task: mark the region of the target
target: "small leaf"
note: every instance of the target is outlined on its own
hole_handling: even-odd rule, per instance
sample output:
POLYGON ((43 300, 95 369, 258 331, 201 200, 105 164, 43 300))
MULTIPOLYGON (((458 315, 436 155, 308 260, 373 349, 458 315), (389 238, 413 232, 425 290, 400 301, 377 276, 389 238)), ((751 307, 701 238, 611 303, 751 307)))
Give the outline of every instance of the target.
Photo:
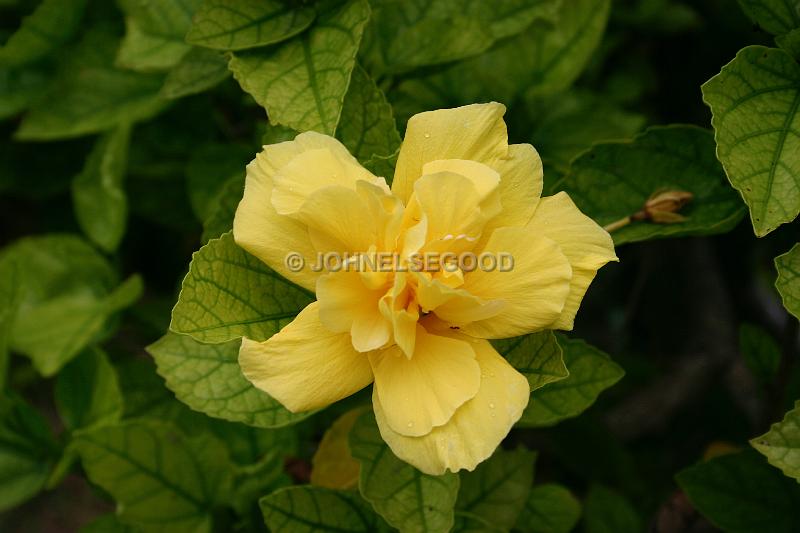
POLYGON ((130 137, 130 126, 122 125, 111 132, 104 135, 97 142, 82 171, 72 182, 72 193, 75 212, 80 226, 90 239, 108 252, 116 250, 125 232, 127 213, 127 200, 122 184, 126 172, 128 148, 130 137))
POLYGON ((760 46, 749 46, 739 51, 736 57, 702 87, 704 101, 711 107, 717 147, 717 155, 724 167, 731 184, 739 191, 748 207, 756 236, 762 237, 784 223, 792 221, 800 212, 800 65, 784 51, 760 46))
POLYGON ((17 66, 36 61, 58 49, 69 40, 78 28, 86 5, 86 0, 44 0, 36 8, 34 12, 23 20, 19 29, 11 35, 0 49, 0 65, 7 66, 17 66))
POLYGON ((228 64, 240 86, 266 109, 272 123, 284 125, 299 131, 313 130, 331 135, 336 131, 364 27, 369 16, 369 6, 366 0, 350 0, 341 6, 319 15, 317 22, 309 31, 281 44, 260 50, 236 52, 228 64))
POLYGON ((568 533, 573 530, 581 515, 581 504, 569 490, 560 485, 554 484, 535 485, 531 490, 528 499, 515 528, 523 533, 568 533))
POLYGON ((360 162, 379 175, 385 177, 390 183, 394 172, 393 155, 398 151, 401 141, 390 106, 381 91, 366 71, 356 64, 344 102, 337 137, 360 162))
POLYGON ((693 200, 679 213, 689 219, 681 223, 659 224, 648 222, 633 222, 612 233, 616 245, 644 240, 676 236, 716 234, 731 230, 743 215, 742 203, 725 181, 724 173, 715 156, 713 139, 707 131, 691 126, 652 127, 631 141, 608 142, 596 145, 581 155, 573 162, 567 176, 554 187, 566 190, 581 210, 602 225, 610 224, 638 212, 652 194, 665 189, 683 190, 693 193, 693 200))
POLYGON ((185 42, 184 37, 192 22, 192 15, 202 0, 185 0, 170 2, 144 2, 137 0, 119 0, 118 4, 125 14, 126 33, 117 54, 116 63, 119 67, 140 71, 166 70, 175 65, 188 53, 191 47, 185 42))
POLYGON ((562 380, 568 377, 569 373, 563 359, 563 351, 552 331, 544 331, 519 337, 494 341, 493 345, 498 352, 505 357, 512 366, 527 377, 532 392, 550 383, 562 380))
POLYGON ((796 244, 790 251, 775 258, 775 263, 778 275, 775 285, 782 298, 784 306, 791 314, 800 320, 800 244, 796 244))
POLYGON ((290 322, 312 299, 309 293, 287 281, 260 261, 237 246, 229 232, 218 239, 212 240, 193 255, 189 272, 183 282, 178 301, 173 311, 170 327, 173 332, 189 335, 202 343, 221 343, 242 337, 260 341, 266 340, 290 322))
POLYGON ((272 533, 321 533, 328 532, 345 533, 370 533, 388 530, 367 504, 354 493, 310 486, 295 486, 281 489, 261 499, 259 503, 267 526, 272 533))
POLYGON ((196 12, 191 28, 186 36, 186 41, 192 44, 220 50, 240 50, 272 44, 288 39, 307 28, 316 16, 312 8, 303 6, 294 6, 278 0, 206 0, 196 12))
POLYGON ((742 324, 739 330, 739 344, 740 350, 746 364, 755 377, 762 383, 768 383, 774 378, 779 366, 781 357, 780 348, 776 342, 763 328, 750 324, 742 324))
POLYGON ((214 87, 231 75, 227 65, 227 60, 223 54, 215 51, 195 47, 190 50, 172 69, 166 77, 160 95, 168 99, 175 99, 203 92, 214 87))
POLYGON ((48 75, 43 69, 35 68, 28 68, 15 70, 0 68, 0 119, 11 117, 26 109, 45 93, 51 80, 48 75))
POLYGON ((212 239, 220 237, 224 233, 228 232, 232 230, 235 213, 239 203, 243 196, 244 184, 245 179, 243 174, 231 177, 225 182, 216 198, 208 216, 203 222, 203 230, 202 241, 205 243, 212 239))
POLYGON ((776 37, 776 43, 783 49, 793 57, 798 60, 800 60, 800 28, 793 30, 787 34, 776 37))
POLYGON ((55 388, 55 401, 61 419, 67 429, 73 431, 77 429, 103 425, 119 421, 123 411, 123 399, 115 369, 110 363, 106 354, 97 347, 86 351, 66 365, 58 376, 55 388))
POLYGON ((748 17, 765 30, 775 35, 785 34, 795 28, 800 27, 800 9, 797 5, 785 0, 739 0, 739 4, 748 17))
POLYGON ((499 0, 489 3, 478 0, 440 0, 434 3, 418 0, 402 2, 382 1, 374 2, 374 11, 366 36, 362 54, 369 71, 381 74, 406 72, 417 67, 439 64, 466 58, 483 52, 498 40, 519 33, 538 19, 555 19, 559 2, 555 0, 499 0))
POLYGON ((786 413, 782 421, 773 424, 768 432, 750 441, 751 445, 766 457, 769 463, 782 470, 785 475, 800 480, 800 401, 795 403, 794 408, 786 413))
POLYGON ((225 449, 217 440, 209 437, 189 439, 169 424, 152 421, 132 421, 117 425, 100 427, 76 436, 76 446, 89 479, 110 493, 118 503, 118 515, 122 521, 165 531, 211 532, 212 509, 228 497, 231 486, 232 465, 225 449))
POLYGON ((612 490, 599 485, 592 485, 586 498, 584 510, 585 533, 640 533, 643 529, 642 520, 628 501, 623 496, 612 490))
POLYGON ((777 469, 773 468, 755 451, 750 450, 739 453, 724 455, 698 464, 683 470, 677 474, 676 479, 694 507, 720 529, 732 533, 788 533, 797 531, 799 523, 796 510, 800 504, 800 486, 796 481, 782 475, 777 469))
POLYGON ((531 399, 518 424, 523 427, 544 427, 551 426, 562 420, 576 416, 592 405, 602 391, 614 385, 624 374, 624 370, 611 360, 608 355, 579 339, 570 339, 560 335, 557 339, 563 350, 563 361, 569 371, 569 376, 564 379, 547 384, 539 390, 532 393, 531 399))
POLYGON ((174 392, 177 398, 193 409, 214 417, 264 428, 276 427, 296 422, 307 417, 310 413, 292 414, 267 394, 253 386, 242 374, 238 363, 239 339, 222 344, 202 344, 188 336, 169 333, 155 343, 147 347, 147 351, 153 356, 158 367, 158 372, 166 381, 167 387, 174 392))
POLYGON ((19 279, 19 303, 11 328, 10 345, 12 349, 29 356, 40 373, 46 376, 52 375, 87 346, 101 337, 111 316, 137 299, 142 290, 141 279, 135 275, 114 289, 118 279, 107 261, 93 248, 76 236, 54 234, 21 239, 4 250, 0 264, 0 276, 10 275, 7 269, 15 268, 19 279))
POLYGON ((44 485, 53 466, 56 446, 46 420, 42 415, 19 398, 10 396, 4 389, 0 401, 0 511, 5 511, 14 507, 38 493, 44 485))
MULTIPOLYGON (((499 530, 510 531, 514 526, 528 498, 533 480, 536 453, 521 448, 514 451, 499 449, 486 461, 482 463, 472 472, 466 472, 461 475, 461 484, 456 505, 458 512, 464 512, 483 520, 499 530)), ((456 531, 469 531, 473 528, 456 526, 456 531)))
MULTIPOLYGON (((255 150, 249 146, 230 143, 208 143, 198 147, 192 153, 186 168, 187 185, 189 197, 193 208, 199 220, 205 220, 214 212, 219 204, 219 199, 225 186, 229 179, 235 176, 243 183, 245 168, 254 157, 255 150)), ((241 200, 243 188, 239 190, 239 200, 241 200)))
POLYGON ((427 475, 397 458, 382 440, 372 413, 364 413, 357 421, 350 435, 350 451, 361 464, 359 487, 361 494, 388 523, 402 532, 430 532, 447 531, 454 525, 454 508, 459 488, 459 476, 452 473, 436 476, 427 475))
POLYGON ((544 99, 537 99, 529 104, 537 113, 531 138, 532 143, 543 158, 546 168, 551 165, 556 170, 566 174, 573 159, 596 143, 605 141, 630 138, 640 131, 645 122, 645 116, 625 111, 608 101, 606 97, 584 91, 574 91, 544 99))

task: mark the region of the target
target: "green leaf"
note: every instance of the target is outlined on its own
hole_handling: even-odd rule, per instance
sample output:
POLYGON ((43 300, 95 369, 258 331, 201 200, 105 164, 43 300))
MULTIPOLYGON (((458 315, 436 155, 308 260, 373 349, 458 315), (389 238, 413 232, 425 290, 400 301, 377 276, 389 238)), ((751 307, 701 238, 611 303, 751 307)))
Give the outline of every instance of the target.
POLYGON ((538 99, 528 106, 533 106, 536 113, 531 141, 541 155, 546 168, 550 166, 559 172, 566 173, 573 159, 594 144, 604 141, 630 138, 640 131, 646 121, 643 115, 627 112, 611 103, 606 97, 584 91, 575 91, 543 99, 538 99))
POLYGON ((161 96, 168 99, 175 99, 194 94, 200 93, 212 88, 230 76, 225 56, 219 52, 195 47, 188 52, 168 74, 161 89, 161 96))
POLYGON ((552 0, 500 0, 489 3, 478 0, 441 0, 434 2, 419 0, 400 2, 382 0, 373 3, 374 11, 365 39, 363 58, 370 72, 383 73, 400 73, 417 67, 444 63, 476 55, 486 50, 497 40, 520 32, 537 19, 545 18, 554 19, 559 2, 552 0))
POLYGON ((134 275, 116 289, 117 277, 105 259, 82 239, 74 236, 53 234, 22 239, 5 249, 0 262, 0 276, 10 275, 8 269, 15 268, 19 279, 19 305, 14 317, 10 335, 10 345, 12 349, 29 356, 37 370, 46 377, 52 375, 91 343, 100 339, 111 316, 137 299, 142 289, 140 277, 134 275))
POLYGON ((623 496, 608 488, 598 485, 592 485, 587 495, 584 509, 585 533, 640 533, 643 529, 642 520, 628 501, 623 496))
POLYGON ((54 462, 55 445, 47 422, 41 414, 16 396, 10 396, 4 388, 0 401, 0 512, 13 508, 38 493, 44 486, 54 462))
POLYGON ((58 376, 55 388, 55 401, 61 419, 67 429, 73 431, 77 429, 107 424, 119 421, 123 412, 123 399, 116 372, 105 353, 99 349, 95 348, 86 351, 66 365, 58 376))
MULTIPOLYGON (((499 449, 486 461, 482 463, 472 472, 466 472, 461 475, 461 484, 456 505, 457 513, 464 512, 483 520, 497 530, 510 531, 514 526, 528 498, 533 480, 536 453, 522 448, 512 451, 499 449)), ((455 527, 456 531, 472 531, 471 527, 455 527)))
POLYGON ((581 515, 581 504, 568 489, 556 484, 535 485, 531 490, 528 499, 516 525, 516 529, 523 533, 568 533, 573 530, 581 515))
POLYGON ((359 487, 361 494, 388 523, 402 532, 430 532, 447 531, 454 525, 454 509, 459 489, 459 476, 452 473, 436 476, 427 475, 397 458, 382 440, 372 413, 364 413, 357 421, 350 435, 350 449, 353 456, 361 464, 359 487))
POLYGON ((556 23, 549 27, 546 22, 538 22, 525 32, 530 38, 530 47, 526 49, 526 54, 536 58, 536 65, 528 74, 531 78, 529 93, 540 95, 557 93, 569 87, 578 77, 585 67, 601 40, 609 17, 611 0, 569 0, 562 2, 556 23))
POLYGON ((391 106, 387 102, 382 92, 364 69, 356 65, 343 105, 340 125, 337 131, 337 137, 360 162, 379 175, 385 177, 390 183, 394 172, 393 156, 398 152, 401 141, 394 119, 391 106))
POLYGON ((702 86, 704 102, 711 107, 717 147, 717 155, 724 167, 731 184, 739 191, 748 207, 756 236, 762 237, 784 223, 792 221, 800 212, 800 65, 784 51, 760 46, 749 46, 739 51, 736 58, 702 86))
POLYGON ((230 178, 225 182, 216 198, 213 206, 208 216, 203 222, 203 231, 202 240, 204 243, 210 240, 221 236, 222 234, 232 230, 236 210, 243 195, 244 185, 244 175, 240 174, 230 178))
POLYGON ((163 81, 160 76, 148 75, 106 68, 89 67, 76 72, 58 84, 50 94, 34 106, 25 117, 16 133, 16 138, 20 140, 50 140, 80 136, 104 131, 126 123, 131 123, 152 117, 162 109, 163 103, 158 94, 163 81))
POLYGON ((769 383, 775 376, 779 368, 781 357, 780 348, 772 336, 762 328, 754 325, 745 323, 740 326, 739 333, 739 346, 746 365, 757 379, 762 383, 769 383))
POLYGON ((36 68, 28 68, 15 70, 0 68, 0 119, 11 117, 24 110, 45 93, 50 81, 46 71, 36 68))
POLYGON ((202 343, 221 343, 242 337, 260 341, 266 340, 290 322, 312 299, 309 293, 286 280, 263 263, 240 248, 235 244, 232 234, 227 233, 218 239, 212 240, 193 255, 190 270, 183 282, 178 301, 173 311, 170 329, 175 332, 189 335, 202 343))
POLYGON ((335 132, 355 62, 355 57, 370 10, 366 0, 350 0, 340 6, 319 15, 317 22, 309 31, 281 44, 260 50, 235 53, 228 64, 240 86, 268 111, 271 123, 284 125, 299 131, 313 130, 331 135, 335 132))
POLYGON ((492 341, 495 349, 508 360, 510 364, 527 378, 532 392, 548 384, 567 378, 569 373, 563 359, 563 351, 552 331, 543 331, 519 337, 492 341))
POLYGON ((272 44, 285 40, 299 33, 308 27, 314 19, 315 13, 311 7, 296 6, 277 0, 206 0, 196 12, 191 28, 186 36, 186 41, 192 44, 220 50, 240 50, 272 44))
MULTIPOLYGON (((561 2, 556 23, 545 20, 536 21, 520 34, 501 41, 484 53, 442 68, 424 76, 415 76, 403 81, 389 95, 394 105, 395 113, 403 122, 414 114, 432 109, 465 105, 481 101, 495 101, 513 103, 527 90, 529 98, 553 94, 556 101, 563 97, 563 91, 571 85, 584 69, 601 39, 608 15, 609 0, 571 0, 561 2)), ((494 7, 494 3, 483 4, 494 7)))
POLYGON ((155 531, 196 532, 211 531, 211 514, 215 506, 225 501, 231 488, 231 473, 233 468, 224 446, 211 437, 187 438, 171 425, 153 421, 133 421, 111 426, 103 426, 76 436, 76 446, 89 479, 111 494, 118 503, 118 516, 122 521, 150 528, 155 531))
POLYGON ((108 252, 116 250, 125 232, 127 215, 127 200, 122 184, 126 173, 128 146, 130 139, 130 126, 122 125, 100 138, 88 158, 82 172, 72 181, 72 196, 76 216, 82 229, 92 241, 108 252))
POLYGON ((523 427, 546 427, 551 426, 562 420, 576 416, 592 405, 602 391, 610 387, 620 380, 624 374, 624 370, 611 360, 608 355, 581 340, 558 336, 558 342, 563 350, 563 361, 569 371, 569 377, 548 384, 531 394, 531 399, 518 424, 523 427))
POLYGON ((140 71, 150 71, 165 70, 177 64, 189 51, 191 46, 185 43, 184 38, 192 22, 192 16, 202 0, 185 0, 165 2, 143 2, 139 0, 118 0, 118 4, 125 14, 126 33, 117 54, 116 63, 119 67, 140 71))
POLYGON ((778 274, 775 285, 782 298, 784 306, 791 314, 800 320, 800 244, 796 244, 790 251, 775 258, 775 264, 778 274))
POLYGON ((776 37, 776 43, 794 58, 800 60, 800 27, 784 35, 776 37))
POLYGON ((800 27, 800 10, 797 5, 785 0, 739 0, 739 4, 748 17, 765 30, 775 35, 785 34, 795 28, 800 27))
POLYGON ((87 0, 44 0, 39 4, 34 12, 24 19, 20 27, 6 42, 0 49, 0 65, 7 66, 18 66, 38 60, 58 49, 69 40, 76 31, 83 15, 87 0))
POLYGON ((782 421, 773 424, 768 432, 751 440, 751 445, 766 457, 769 463, 782 470, 785 475, 800 480, 800 401, 795 403, 794 408, 786 413, 782 421))
MULTIPOLYGON (((189 197, 193 209, 200 220, 205 220, 214 212, 219 204, 219 199, 229 179, 236 177, 243 184, 245 167, 254 157, 254 149, 248 146, 229 143, 209 143, 200 146, 192 153, 186 168, 186 174, 189 197)), ((243 193, 243 189, 239 189, 239 201, 243 193)))
POLYGON ((800 518, 796 511, 800 503, 800 485, 767 464, 763 457, 754 451, 749 450, 740 453, 725 455, 703 462, 683 470, 677 474, 676 480, 694 507, 720 529, 732 533, 787 533, 797 531, 800 526, 800 518))
POLYGON ((239 339, 222 344, 202 344, 187 336, 169 333, 155 343, 147 347, 147 351, 153 356, 158 367, 158 372, 166 381, 167 387, 175 393, 176 397, 193 409, 214 417, 266 428, 277 427, 296 422, 307 417, 310 413, 292 414, 278 402, 245 379, 238 364, 239 339))
POLYGON ((137 529, 122 523, 115 514, 106 514, 93 519, 92 521, 80 528, 79 533, 136 533, 137 529))
POLYGON ((310 486, 296 486, 282 489, 262 498, 259 502, 266 524, 272 533, 322 533, 326 532, 349 533, 370 533, 387 529, 378 516, 355 493, 310 486))
POLYGON ((731 230, 743 215, 741 202, 725 181, 724 173, 714 154, 714 142, 708 131, 692 126, 652 127, 632 140, 598 144, 578 157, 573 163, 568 174, 556 187, 566 190, 581 210, 602 225, 610 224, 640 211, 651 194, 667 189, 683 190, 693 193, 694 199, 679 212, 689 219, 681 223, 659 224, 644 221, 631 223, 613 232, 616 245, 651 239, 678 236, 716 234, 731 230))

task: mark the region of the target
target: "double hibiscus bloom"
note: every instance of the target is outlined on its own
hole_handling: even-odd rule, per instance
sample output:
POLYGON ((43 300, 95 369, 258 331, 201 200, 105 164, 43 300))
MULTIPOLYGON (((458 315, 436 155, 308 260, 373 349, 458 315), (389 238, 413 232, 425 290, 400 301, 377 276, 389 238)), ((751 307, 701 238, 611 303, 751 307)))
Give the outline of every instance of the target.
POLYGON ((396 455, 429 475, 472 468, 490 456, 524 411, 530 396, 529 383, 486 340, 513 337, 545 329, 571 329, 579 304, 599 268, 616 258, 610 235, 580 211, 565 193, 542 198, 542 163, 535 149, 529 144, 508 145, 503 106, 492 102, 418 114, 409 121, 391 187, 361 166, 335 138, 312 132, 299 134, 295 140, 265 147, 248 167, 244 194, 234 220, 234 237, 238 245, 296 284, 316 293, 317 300, 301 311, 293 321, 264 343, 243 339, 238 359, 245 377, 295 413, 324 407, 374 383, 372 401, 381 435, 396 455), (513 257, 513 270, 440 268, 423 272, 413 268, 381 269, 343 269, 334 272, 294 271, 285 264, 287 253, 300 253, 310 266, 319 254, 392 254, 402 262, 420 254, 505 254, 513 257))

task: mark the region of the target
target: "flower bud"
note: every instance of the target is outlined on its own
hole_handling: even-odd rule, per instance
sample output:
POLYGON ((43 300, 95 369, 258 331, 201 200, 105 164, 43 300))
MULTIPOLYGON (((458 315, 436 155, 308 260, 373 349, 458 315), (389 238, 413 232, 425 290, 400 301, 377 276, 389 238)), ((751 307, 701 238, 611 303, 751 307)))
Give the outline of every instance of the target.
POLYGON ((682 207, 693 199, 693 193, 679 190, 665 190, 653 194, 646 202, 642 210, 632 216, 632 220, 648 220, 655 223, 661 223, 665 224, 682 222, 688 219, 678 213, 682 207))

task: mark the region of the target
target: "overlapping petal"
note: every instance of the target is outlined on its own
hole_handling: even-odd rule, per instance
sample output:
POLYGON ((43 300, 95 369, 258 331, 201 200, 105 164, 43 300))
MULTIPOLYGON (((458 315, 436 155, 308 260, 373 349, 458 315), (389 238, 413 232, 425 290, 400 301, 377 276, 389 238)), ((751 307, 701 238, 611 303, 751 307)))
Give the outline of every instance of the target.
POLYGON ((385 423, 399 435, 416 436, 428 434, 433 428, 444 424, 451 418, 458 408, 477 394, 481 380, 481 370, 475 359, 475 351, 470 343, 463 340, 431 334, 421 326, 417 326, 416 342, 413 356, 408 358, 397 346, 368 354, 375 378, 375 393, 383 406, 385 423))
POLYGON ((599 269, 609 262, 617 260, 612 239, 608 233, 590 218, 582 213, 565 192, 542 199, 527 226, 532 233, 543 235, 555 241, 570 263, 573 273, 570 283, 570 291, 561 314, 551 327, 554 329, 572 329, 575 316, 584 295, 599 269))
POLYGON ((376 386, 373 392, 373 407, 382 437, 397 456, 427 474, 440 475, 448 470, 455 472, 461 469, 473 470, 478 464, 489 457, 521 416, 529 400, 530 388, 527 379, 517 371, 484 340, 475 340, 471 342, 481 374, 480 386, 475 396, 460 407, 445 425, 433 428, 428 434, 414 437, 400 433, 389 423, 389 411, 383 402, 376 386))
POLYGON ((550 327, 562 314, 570 288, 572 269, 567 258, 555 241, 545 236, 533 233, 526 227, 508 227, 495 230, 481 253, 489 253, 498 256, 502 253, 513 257, 513 268, 508 271, 476 269, 465 276, 464 289, 484 300, 502 300, 506 304, 500 313, 493 317, 461 326, 462 331, 478 338, 503 338, 517 336, 550 327))
POLYGON ((239 363, 245 377, 260 389, 266 392, 294 413, 320 408, 351 395, 372 382, 372 371, 366 356, 353 348, 349 333, 334 333, 322 325, 319 318, 319 303, 310 303, 290 324, 266 341, 258 342, 243 338, 239 354, 239 363))

